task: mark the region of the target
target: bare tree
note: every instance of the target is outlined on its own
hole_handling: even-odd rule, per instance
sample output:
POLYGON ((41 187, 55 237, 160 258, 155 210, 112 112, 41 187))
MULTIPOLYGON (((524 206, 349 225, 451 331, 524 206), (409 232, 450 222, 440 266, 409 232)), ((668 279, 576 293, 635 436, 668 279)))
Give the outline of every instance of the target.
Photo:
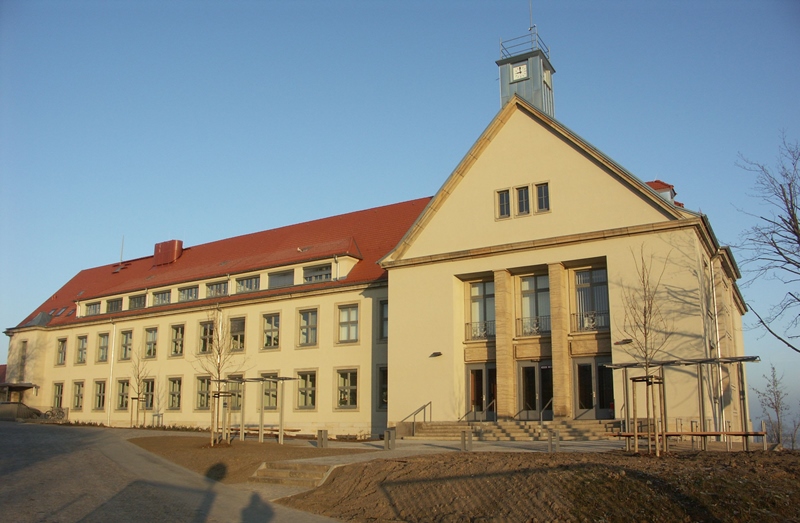
POLYGON ((792 423, 787 435, 788 435, 792 450, 797 449, 798 437, 799 432, 800 434, 800 411, 792 417, 792 423))
POLYGON ((195 358, 193 364, 197 370, 210 376, 213 389, 210 393, 211 422, 210 431, 211 446, 215 445, 215 434, 220 421, 219 417, 220 411, 219 404, 224 382, 230 374, 240 371, 247 361, 242 357, 242 347, 232 337, 227 319, 218 307, 208 313, 208 319, 201 327, 200 349, 195 358))
POLYGON ((784 376, 778 376, 775 367, 771 363, 769 376, 763 376, 766 381, 766 384, 763 390, 753 389, 759 400, 767 426, 767 434, 769 440, 779 444, 783 443, 783 420, 789 409, 786 401, 787 395, 782 382, 784 376))
POLYGON ((144 381, 150 376, 148 368, 148 361, 142 358, 139 350, 133 350, 131 354, 131 369, 130 398, 135 401, 135 423, 133 422, 134 412, 133 405, 131 408, 131 426, 139 426, 139 414, 143 413, 142 426, 146 423, 146 414, 141 404, 143 399, 144 387, 144 381))
POLYGON ((779 150, 777 166, 774 170, 765 164, 752 161, 740 155, 739 167, 756 174, 755 196, 766 206, 763 213, 743 211, 757 220, 756 224, 742 233, 740 249, 745 252, 744 264, 750 267, 753 275, 750 282, 762 277, 775 279, 785 283, 787 290, 780 302, 774 305, 766 312, 759 313, 752 305, 748 304, 758 320, 758 324, 770 334, 789 348, 800 354, 797 329, 800 324, 800 293, 797 288, 800 281, 800 224, 798 220, 798 206, 800 199, 800 142, 788 142, 784 133, 779 150), (785 319, 788 323, 783 327, 776 325, 785 319))

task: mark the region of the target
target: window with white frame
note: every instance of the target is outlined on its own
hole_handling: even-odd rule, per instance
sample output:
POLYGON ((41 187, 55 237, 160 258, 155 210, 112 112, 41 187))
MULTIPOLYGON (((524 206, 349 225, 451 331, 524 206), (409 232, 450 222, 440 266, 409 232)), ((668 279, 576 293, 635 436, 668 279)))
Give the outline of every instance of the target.
POLYGON ((168 390, 169 394, 168 403, 168 409, 173 410, 179 410, 181 407, 181 400, 182 378, 178 377, 168 378, 168 390))
POLYGON ((548 274, 524 276, 520 278, 521 316, 518 321, 517 336, 533 336, 551 332, 550 313, 549 279, 548 274))
POLYGON ((575 271, 576 302, 576 312, 573 316, 573 330, 578 331, 592 331, 608 329, 610 325, 609 318, 609 307, 607 273, 605 268, 581 270, 575 271))
POLYGON ((63 383, 54 383, 53 394, 53 407, 58 408, 62 408, 63 396, 63 383))
POLYGON ((105 410, 106 388, 106 382, 102 380, 94 382, 95 389, 94 400, 94 404, 93 406, 94 410, 105 410))
POLYGON ((494 281, 482 281, 480 282, 474 282, 469 284, 470 299, 470 321, 467 325, 467 340, 487 340, 495 338, 495 306, 494 281))
POLYGON ((299 346, 312 346, 317 344, 317 324, 318 318, 317 309, 311 309, 307 310, 303 310, 299 312, 299 346))
POLYGON ((126 379, 117 381, 117 399, 116 410, 127 410, 129 403, 129 388, 130 390, 129 380, 126 379))
POLYGON ((106 305, 106 312, 109 313, 118 312, 122 310, 122 297, 117 299, 107 300, 106 305))
POLYGON ((82 364, 86 363, 86 359, 88 339, 86 336, 81 336, 77 338, 76 361, 77 364, 82 364))
POLYGON ((251 292, 260 290, 260 276, 256 275, 251 277, 236 279, 236 292, 238 293, 251 292))
POLYGON ((132 310, 144 308, 146 305, 146 295, 138 295, 129 297, 129 310, 132 310))
POLYGON ((264 325, 264 336, 263 349, 273 349, 278 348, 280 339, 279 335, 280 331, 280 313, 273 313, 263 315, 264 325))
POLYGON ((120 360, 129 360, 131 357, 132 348, 133 344, 133 331, 122 331, 120 338, 120 360))
POLYGON ((86 305, 86 315, 88 316, 100 314, 100 306, 101 306, 100 302, 94 302, 86 305))
POLYGON ((385 366, 378 367, 377 394, 378 395, 376 405, 378 410, 386 410, 388 407, 388 368, 385 366))
POLYGON ((264 383, 264 394, 262 406, 264 410, 276 410, 278 407, 278 384, 277 380, 278 374, 273 372, 269 373, 262 373, 260 377, 268 379, 264 383))
POLYGON ((530 191, 528 186, 521 187, 517 187, 515 190, 516 196, 516 203, 517 207, 516 211, 517 215, 522 216, 530 214, 530 191))
POLYGON ((72 406, 73 410, 79 411, 83 409, 84 385, 84 381, 77 381, 73 383, 73 399, 72 406))
POLYGON ((211 379, 209 376, 201 376, 196 379, 196 409, 201 410, 206 410, 210 408, 210 401, 211 379))
POLYGON ((198 286, 193 286, 191 287, 182 288, 178 290, 179 295, 178 298, 180 302, 198 300, 198 286))
POLYGON ((357 397, 358 375, 357 370, 353 369, 337 370, 337 392, 338 394, 337 407, 341 409, 350 409, 357 408, 357 397))
POLYGON ((97 362, 106 362, 108 359, 109 335, 106 333, 102 333, 98 335, 98 343, 97 362))
POLYGON ((316 406, 316 371, 301 371, 297 373, 298 380, 297 383, 297 389, 298 393, 297 404, 297 409, 314 409, 316 406))
POLYGON ((227 385, 227 390, 230 394, 229 400, 229 408, 234 411, 241 410, 242 405, 242 401, 243 379, 243 375, 229 375, 227 385))
POLYGON ((332 273, 330 264, 316 266, 303 268, 303 278, 305 283, 311 283, 325 281, 330 281, 332 273))
POLYGON ((167 290, 168 291, 153 292, 153 305, 156 306, 170 304, 171 300, 171 291, 167 290))
POLYGON ((210 298, 215 297, 227 296, 228 292, 228 281, 212 283, 206 285, 207 290, 206 293, 206 297, 210 298))
POLYGON ((241 351, 245 350, 245 318, 232 318, 230 321, 230 326, 231 348, 232 351, 241 351))
POLYGON ((379 340, 388 340, 389 315, 389 311, 388 300, 383 300, 379 302, 380 316, 380 323, 379 340))
POLYGON ((268 276, 268 283, 269 289, 272 289, 290 286, 294 285, 294 270, 289 270, 287 271, 283 271, 271 273, 268 276))
POLYGON ((184 349, 184 337, 185 329, 184 325, 175 325, 171 327, 171 345, 170 356, 182 356, 184 349))
POLYGON ((145 358, 155 358, 157 353, 157 328, 149 328, 145 330, 145 358))
POLYGON ((509 218, 511 215, 510 194, 508 189, 502 190, 496 192, 496 217, 499 219, 509 218))
POLYGON ((67 345, 67 339, 57 339, 57 358, 56 365, 65 365, 66 361, 67 345))
POLYGON ((354 305, 347 305, 339 306, 339 342, 342 343, 354 342, 358 341, 358 318, 359 310, 358 305, 352 304, 354 305))
POLYGON ((155 388, 155 379, 143 379, 142 382, 142 388, 140 396, 140 400, 141 402, 140 407, 144 410, 153 410, 154 406, 155 388))
POLYGON ((537 196, 537 206, 536 211, 541 212, 550 211, 549 190, 549 183, 543 183, 541 184, 537 184, 535 185, 537 196))
POLYGON ((199 351, 202 355, 211 352, 214 348, 214 324, 213 320, 208 322, 201 322, 200 327, 200 334, 201 332, 199 351))

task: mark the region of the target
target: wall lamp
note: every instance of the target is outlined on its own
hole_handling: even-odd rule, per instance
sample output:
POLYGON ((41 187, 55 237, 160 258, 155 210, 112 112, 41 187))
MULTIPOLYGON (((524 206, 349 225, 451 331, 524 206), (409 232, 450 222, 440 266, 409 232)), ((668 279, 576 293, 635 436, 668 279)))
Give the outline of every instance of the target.
POLYGON ((618 346, 619 345, 626 345, 632 343, 633 340, 631 339, 624 339, 614 342, 614 345, 618 346))
POLYGON ((442 353, 437 351, 438 352, 435 352, 431 353, 429 357, 433 358, 442 356, 442 353))

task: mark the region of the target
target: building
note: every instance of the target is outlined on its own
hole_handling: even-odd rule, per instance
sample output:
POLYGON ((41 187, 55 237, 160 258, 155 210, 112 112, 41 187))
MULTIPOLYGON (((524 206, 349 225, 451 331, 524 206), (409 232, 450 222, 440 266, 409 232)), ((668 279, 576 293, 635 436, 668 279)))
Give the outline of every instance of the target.
POLYGON ((14 328, 10 328, 9 383, 29 383, 16 397, 36 407, 69 406, 70 419, 127 426, 141 410, 147 423, 208 426, 212 391, 223 378, 234 423, 257 424, 263 408, 266 423, 274 425, 282 406, 287 426, 308 433, 327 428, 331 433, 366 436, 396 425, 403 431, 414 412, 433 410, 435 420, 510 419, 624 419, 630 416, 630 377, 643 373, 634 349, 640 340, 632 321, 643 268, 652 269, 660 279, 657 297, 664 322, 650 325, 664 339, 650 359, 663 373, 669 422, 700 420, 706 429, 748 429, 747 398, 741 319, 746 309, 736 283, 740 275, 729 249, 718 244, 707 218, 676 203, 674 187, 662 181, 642 182, 555 119, 550 55, 535 33, 500 46, 501 109, 435 196, 186 248, 177 240, 156 244, 153 256, 82 271, 14 328), (256 384, 245 380, 293 378, 282 398, 275 380, 256 384), (216 347, 226 353, 224 368, 212 369, 216 347))

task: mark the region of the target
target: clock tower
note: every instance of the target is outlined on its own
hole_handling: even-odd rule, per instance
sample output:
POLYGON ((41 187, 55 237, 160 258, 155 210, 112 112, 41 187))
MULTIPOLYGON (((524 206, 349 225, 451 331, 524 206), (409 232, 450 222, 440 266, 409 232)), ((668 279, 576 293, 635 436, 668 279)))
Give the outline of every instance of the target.
POLYGON ((500 82, 501 108, 516 94, 549 116, 554 117, 554 107, 552 83, 552 76, 555 72, 549 60, 550 50, 539 37, 535 25, 528 35, 501 42, 500 48, 502 58, 495 63, 499 66, 500 82))

